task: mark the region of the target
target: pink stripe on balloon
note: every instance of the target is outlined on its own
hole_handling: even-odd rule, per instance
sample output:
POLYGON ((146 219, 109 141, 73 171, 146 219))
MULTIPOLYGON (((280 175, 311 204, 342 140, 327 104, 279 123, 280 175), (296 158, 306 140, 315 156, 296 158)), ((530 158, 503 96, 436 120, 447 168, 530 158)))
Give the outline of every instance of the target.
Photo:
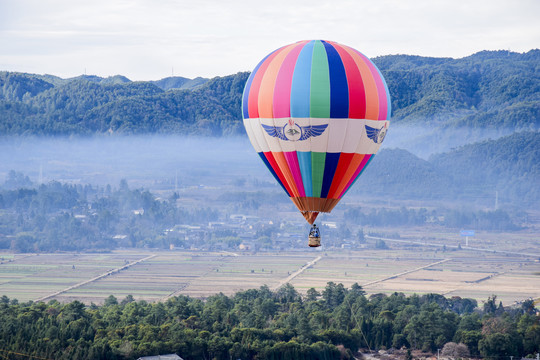
POLYGON ((296 151, 282 153, 284 154, 290 170, 293 176, 300 197, 304 197, 306 196, 304 188, 301 174, 297 156, 296 151))
POLYGON ((368 58, 358 51, 356 51, 364 60, 370 69, 377 86, 378 97, 379 101, 379 113, 378 120, 386 120, 387 118, 388 107, 386 90, 384 83, 378 70, 372 62, 368 58))
POLYGON ((274 92, 276 80, 280 69, 282 66, 283 62, 287 56, 297 45, 293 44, 287 46, 281 50, 279 52, 273 59, 266 69, 261 82, 258 97, 258 112, 260 118, 275 118, 273 111, 274 111, 273 100, 274 92))
POLYGON ((349 181, 341 193, 338 198, 341 198, 359 175, 366 165, 369 160, 373 155, 371 154, 366 154, 366 155, 358 167, 354 174, 349 181))
POLYGON ((292 84, 292 80, 296 62, 301 51, 307 41, 303 41, 298 44, 285 58, 280 68, 275 84, 273 96, 273 110, 274 118, 286 118, 290 117, 290 97, 292 84))

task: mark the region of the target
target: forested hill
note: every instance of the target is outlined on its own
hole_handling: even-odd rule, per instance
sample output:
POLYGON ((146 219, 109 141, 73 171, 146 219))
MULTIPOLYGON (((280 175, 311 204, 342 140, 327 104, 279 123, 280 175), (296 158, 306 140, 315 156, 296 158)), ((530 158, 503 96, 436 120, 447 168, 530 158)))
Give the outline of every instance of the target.
POLYGON ((172 90, 166 91, 160 87, 178 86, 178 79, 164 79, 160 82, 132 82, 122 77, 103 79, 85 76, 59 82, 58 78, 16 73, 2 72, 0 76, 0 134, 71 135, 87 135, 109 133, 137 134, 144 133, 170 133, 208 135, 223 135, 240 132, 241 126, 240 100, 244 84, 249 74, 245 73, 204 81, 205 79, 184 81, 198 85, 192 90, 172 90))
POLYGON ((530 132, 519 132, 494 140, 488 140, 463 146, 448 152, 433 155, 427 160, 420 159, 404 149, 383 149, 376 155, 377 160, 372 162, 359 179, 352 192, 378 196, 389 195, 395 198, 416 199, 466 199, 470 201, 479 200, 492 205, 497 191, 501 203, 512 203, 536 208, 540 200, 540 189, 537 182, 540 177, 540 131, 530 132))
MULTIPOLYGON (((147 133, 170 133, 220 136, 243 133, 241 122, 241 94, 249 73, 245 72, 213 79, 173 77, 151 82, 133 82, 122 76, 103 78, 95 76, 82 76, 70 79, 61 79, 55 76, 0 72, 0 135, 88 135, 110 133, 136 134, 147 133)), ((518 130, 535 130, 540 128, 540 77, 538 70, 540 51, 536 49, 523 54, 504 51, 485 51, 460 59, 396 55, 385 56, 373 59, 386 78, 392 98, 394 124, 420 124, 424 126, 502 129, 512 132, 518 130)))
POLYGON ((467 125, 473 127, 524 129, 538 128, 540 124, 540 74, 538 70, 540 63, 540 50, 536 49, 522 54, 505 51, 483 51, 462 59, 440 58, 431 58, 401 55, 380 57, 374 60, 384 74, 391 94, 394 120, 413 122, 426 120, 445 123, 449 126, 456 127, 467 125))

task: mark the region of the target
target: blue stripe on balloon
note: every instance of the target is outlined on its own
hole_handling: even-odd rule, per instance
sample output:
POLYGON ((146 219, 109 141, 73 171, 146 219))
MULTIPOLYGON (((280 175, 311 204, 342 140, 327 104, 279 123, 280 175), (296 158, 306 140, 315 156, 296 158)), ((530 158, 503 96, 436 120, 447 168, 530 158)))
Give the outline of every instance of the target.
POLYGON ((264 152, 258 152, 258 154, 261 158, 266 166, 274 177, 278 183, 283 189, 287 194, 290 198, 292 196, 287 190, 282 183, 272 167, 266 158, 264 154, 264 152))
POLYGON ((310 41, 303 47, 297 59, 292 80, 290 100, 290 113, 292 118, 306 118, 310 117, 310 98, 311 76, 311 65, 314 45, 315 41, 310 41))
POLYGON ((323 182, 321 192, 321 198, 327 198, 336 170, 339 160, 341 153, 326 153, 324 173, 323 178, 323 182))
POLYGON ((312 197, 313 195, 312 181, 311 152, 307 152, 297 151, 297 156, 305 192, 306 197, 312 197))
POLYGON ((344 66, 340 56, 336 49, 330 44, 324 41, 323 42, 327 53, 330 77, 330 118, 348 118, 349 110, 349 95, 347 78, 344 66))

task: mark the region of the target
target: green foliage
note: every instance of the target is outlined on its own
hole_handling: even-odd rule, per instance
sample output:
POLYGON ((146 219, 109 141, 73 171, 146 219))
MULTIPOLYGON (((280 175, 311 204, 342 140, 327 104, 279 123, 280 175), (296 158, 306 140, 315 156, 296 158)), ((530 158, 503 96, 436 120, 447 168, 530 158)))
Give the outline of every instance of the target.
MULTIPOLYGON (((184 245, 184 237, 179 233, 172 232, 169 236, 163 236, 163 230, 172 228, 177 224, 187 223, 194 224, 217 220, 218 214, 216 210, 177 207, 175 201, 160 201, 150 192, 139 189, 130 190, 124 179, 118 189, 63 184, 55 181, 32 188, 24 187, 8 190, 14 186, 29 183, 28 178, 19 173, 11 172, 5 185, 8 189, 0 191, 0 230, 0 248, 10 248, 17 252, 50 251, 62 250, 67 251, 96 250, 105 251, 118 247, 151 247, 169 248, 170 244, 180 247, 184 245), (13 237, 10 241, 6 240, 9 235, 13 237)), ((224 239, 230 243, 239 242, 232 234, 223 234, 212 240, 217 242, 224 239)), ((193 244, 207 240, 202 237, 193 239, 193 244)))
POLYGON ((462 59, 440 58, 432 58, 402 55, 385 56, 373 59, 385 77, 391 95, 394 120, 401 122, 443 121, 449 126, 454 127, 465 126, 487 128, 537 129, 540 124, 539 107, 540 84, 537 66, 540 56, 540 50, 535 49, 522 54, 505 51, 483 51, 462 59))
MULTIPOLYGON (((81 76, 70 79, 20 73, 0 72, 0 134, 79 135, 114 133, 130 134, 137 133, 162 133, 191 134, 217 136, 243 133, 241 122, 241 96, 249 73, 244 73, 211 79, 172 77, 152 82, 132 82, 121 75, 104 79, 96 76, 81 76)), ((399 123, 419 123, 450 128, 466 127, 488 129, 536 130, 540 125, 540 83, 537 67, 540 57, 540 50, 532 50, 522 54, 505 51, 485 51, 460 59, 394 55, 375 58, 375 62, 385 77, 392 98, 393 120, 399 123)))
POLYGON ((61 304, 53 300, 47 304, 30 302, 21 304, 4 296, 0 300, 0 349, 44 358, 67 359, 135 359, 142 356, 176 353, 187 360, 196 359, 354 359, 353 355, 360 348, 378 349, 404 346, 409 349, 407 358, 412 358, 410 350, 419 349, 434 351, 441 348, 450 355, 462 356, 467 350, 474 356, 482 355, 487 358, 532 354, 539 351, 538 330, 539 317, 519 310, 506 311, 495 317, 491 314, 470 313, 459 316, 449 305, 456 301, 434 294, 407 297, 397 293, 388 296, 379 294, 366 298, 360 286, 356 285, 349 289, 340 284, 328 283, 320 300, 317 296, 302 298, 291 285, 273 293, 266 286, 237 293, 231 297, 220 294, 211 296, 204 301, 184 296, 173 297, 162 303, 150 303, 135 300, 130 295, 119 302, 114 296, 108 297, 103 306, 87 306, 77 301, 61 304))
POLYGON ((169 78, 161 82, 132 82, 120 76, 104 79, 88 76, 64 80, 28 74, 0 72, 0 134, 79 135, 114 133, 130 134, 151 133, 174 133, 215 136, 237 134, 242 132, 240 107, 243 87, 248 75, 243 73, 207 81, 199 78, 191 81, 181 81, 169 78), (164 91, 162 89, 189 88, 193 90, 176 90, 164 91))

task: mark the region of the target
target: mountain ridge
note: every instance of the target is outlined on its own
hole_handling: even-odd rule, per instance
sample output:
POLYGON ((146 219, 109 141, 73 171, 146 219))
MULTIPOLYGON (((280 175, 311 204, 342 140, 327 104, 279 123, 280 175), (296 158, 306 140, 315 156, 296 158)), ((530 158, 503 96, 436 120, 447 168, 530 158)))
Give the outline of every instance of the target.
MULTIPOLYGON (((104 78, 92 75, 83 75, 65 80, 51 75, 37 75, 0 71, 0 135, 63 135, 142 134, 146 133, 215 136, 243 134, 241 110, 241 97, 248 72, 210 79, 198 78, 192 79, 176 76, 154 81, 132 81, 121 75, 104 78)), ((505 51, 484 51, 459 59, 426 57, 410 55, 387 55, 372 59, 385 77, 392 99, 392 126, 419 126, 430 130, 418 136, 418 143, 437 143, 445 141, 443 131, 470 128, 470 142, 485 140, 484 132, 488 130, 501 136, 517 131, 540 130, 540 76, 537 70, 540 59, 540 50, 534 49, 522 54, 505 51)))

